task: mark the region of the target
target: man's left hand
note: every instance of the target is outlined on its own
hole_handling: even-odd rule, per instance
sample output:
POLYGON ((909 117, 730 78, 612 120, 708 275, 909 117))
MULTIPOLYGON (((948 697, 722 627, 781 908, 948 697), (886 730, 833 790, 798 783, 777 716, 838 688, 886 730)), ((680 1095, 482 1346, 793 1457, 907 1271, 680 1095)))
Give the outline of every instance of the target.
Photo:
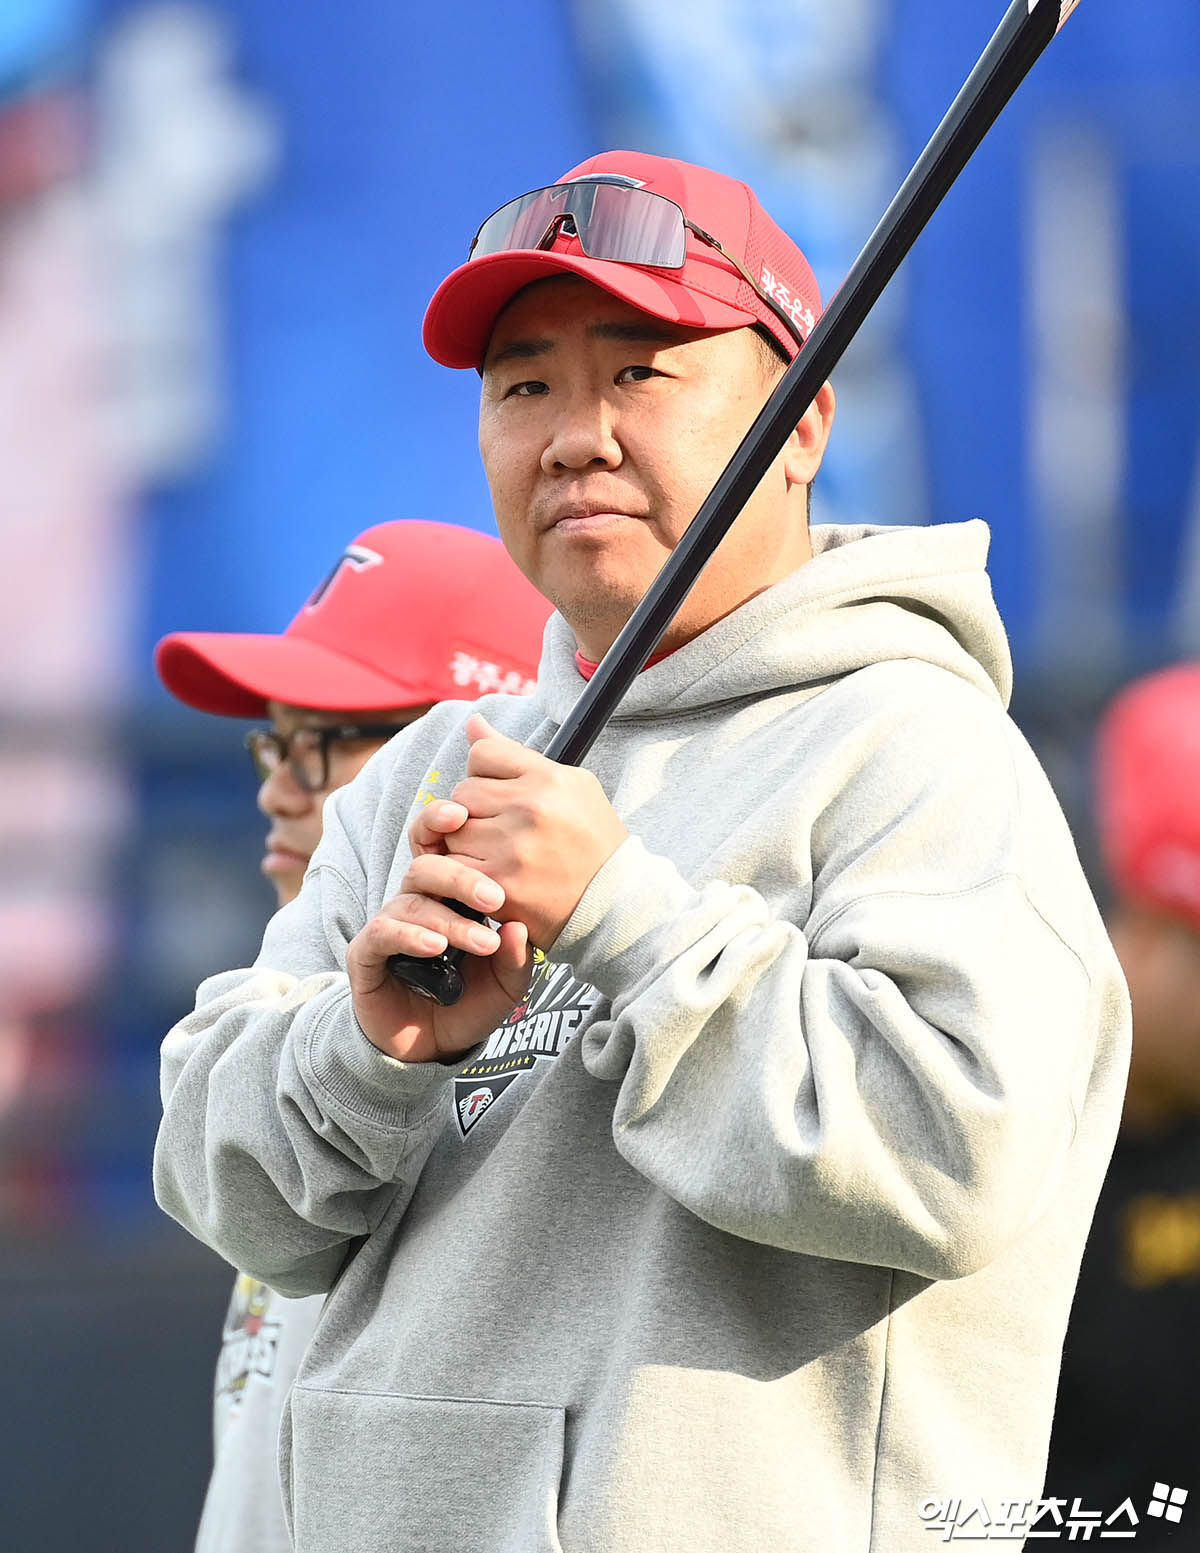
POLYGON ((629 834, 608 801, 598 780, 588 771, 559 764, 496 731, 480 713, 471 715, 464 729, 471 744, 466 778, 455 787, 450 801, 429 803, 412 823, 409 835, 414 854, 446 850, 502 885, 506 900, 495 919, 525 923, 532 943, 546 949, 556 940, 594 876, 629 834))

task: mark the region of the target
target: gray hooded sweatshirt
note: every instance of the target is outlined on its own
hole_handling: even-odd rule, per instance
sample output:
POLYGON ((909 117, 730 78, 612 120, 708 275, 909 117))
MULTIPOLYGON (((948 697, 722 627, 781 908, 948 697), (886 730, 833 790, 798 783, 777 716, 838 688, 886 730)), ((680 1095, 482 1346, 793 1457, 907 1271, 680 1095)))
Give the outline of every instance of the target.
MULTIPOLYGON (((815 529, 816 558, 641 675, 587 761, 632 834, 593 878, 520 1008, 457 1065, 398 1063, 369 1044, 356 1023, 343 966, 346 945, 400 885, 414 807, 451 791, 465 770, 467 704, 442 704, 387 746, 325 808, 325 834, 298 899, 272 919, 256 967, 212 977, 165 1044, 156 1184, 162 1206, 234 1264, 291 1296, 332 1290, 290 1399, 280 1442, 284 1487, 299 1553, 541 1553, 911 1553, 932 1547, 930 1500, 984 1500, 990 1512, 1040 1494, 1062 1340, 1083 1245, 1117 1127, 1130 1041, 1127 995, 1061 812, 1035 759, 1006 713, 1011 663, 984 569, 987 528, 974 523, 925 530, 815 529)), ((541 749, 582 688, 570 630, 550 619, 536 697, 480 702, 494 726, 541 749)))

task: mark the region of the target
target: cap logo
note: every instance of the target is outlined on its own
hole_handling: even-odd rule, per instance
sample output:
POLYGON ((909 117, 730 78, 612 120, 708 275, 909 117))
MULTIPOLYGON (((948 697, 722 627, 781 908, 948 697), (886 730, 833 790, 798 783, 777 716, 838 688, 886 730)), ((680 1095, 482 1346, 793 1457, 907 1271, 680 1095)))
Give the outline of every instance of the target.
POLYGON ((806 335, 811 332, 815 322, 813 312, 800 297, 794 295, 788 285, 774 274, 764 262, 760 278, 764 291, 783 307, 793 321, 806 335))
POLYGON ((478 694, 500 693, 517 696, 532 695, 536 689, 536 681, 528 678, 518 669, 506 670, 495 662, 484 660, 465 650, 455 652, 448 666, 453 683, 464 688, 473 687, 478 694))
POLYGON ((358 573, 383 564, 384 558, 381 554, 362 545, 351 544, 346 549, 306 603, 305 608, 312 611, 319 606, 337 578, 343 567, 349 567, 358 573))

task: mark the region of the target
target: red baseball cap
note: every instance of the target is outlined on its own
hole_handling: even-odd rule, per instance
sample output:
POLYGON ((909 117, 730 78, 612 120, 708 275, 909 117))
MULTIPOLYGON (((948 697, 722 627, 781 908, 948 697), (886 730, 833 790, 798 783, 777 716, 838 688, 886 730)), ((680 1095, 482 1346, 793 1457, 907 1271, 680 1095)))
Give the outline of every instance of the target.
POLYGON ((1200 663, 1188 663, 1165 669, 1134 682, 1117 697, 1102 720, 1098 736, 1096 776, 1098 823, 1102 849, 1114 883, 1121 894, 1181 915, 1200 929, 1200 663))
MULTIPOLYGON (((521 288, 554 274, 577 274, 652 316, 694 327, 727 330, 763 323, 792 357, 798 345, 779 318, 721 252, 687 232, 685 263, 680 270, 587 258, 574 234, 559 230, 549 250, 521 249, 490 253, 468 261, 450 274, 432 298, 424 320, 424 344, 433 359, 450 367, 480 367, 498 314, 521 288)), ((674 201, 688 219, 716 238, 787 312, 806 338, 821 310, 819 290, 809 263, 797 245, 769 217, 750 188, 739 180, 680 160, 631 151, 611 151, 585 161, 558 180, 560 184, 604 173, 674 201)))
POLYGON ((326 711, 357 711, 426 705, 449 699, 474 699, 493 690, 522 695, 533 690, 550 605, 520 573, 498 540, 464 527, 428 521, 395 521, 369 528, 350 545, 283 634, 172 633, 157 644, 154 663, 165 687, 180 700, 206 712, 241 717, 265 717, 268 699, 326 711))

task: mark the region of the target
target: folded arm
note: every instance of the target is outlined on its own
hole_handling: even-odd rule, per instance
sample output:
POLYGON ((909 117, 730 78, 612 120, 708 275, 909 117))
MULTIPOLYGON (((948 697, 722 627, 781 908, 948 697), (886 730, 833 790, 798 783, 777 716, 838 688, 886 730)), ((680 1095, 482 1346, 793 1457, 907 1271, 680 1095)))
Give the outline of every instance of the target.
MULTIPOLYGON (((798 1252, 899 1268, 932 1278, 960 1277, 985 1265, 1037 1217, 1053 1192, 1075 1131, 1102 1024, 1124 1020, 1124 991, 1110 956, 1096 950, 1089 965, 1032 904, 1018 863, 1025 850, 1010 761, 985 748, 932 776, 925 793, 896 784, 888 816, 862 803, 862 787, 829 809, 816 842, 810 908, 791 912, 755 888, 714 879, 695 889, 669 861, 628 840, 599 873, 552 951, 609 998, 609 1013, 584 1033, 584 1062, 596 1077, 620 1083, 614 1118, 615 1145, 630 1163, 698 1216, 729 1233, 798 1252)), ((783 875, 789 856, 787 794, 777 816, 758 816, 783 875)), ((1075 872, 1083 916, 1093 910, 1073 854, 1060 861, 1075 872)))

